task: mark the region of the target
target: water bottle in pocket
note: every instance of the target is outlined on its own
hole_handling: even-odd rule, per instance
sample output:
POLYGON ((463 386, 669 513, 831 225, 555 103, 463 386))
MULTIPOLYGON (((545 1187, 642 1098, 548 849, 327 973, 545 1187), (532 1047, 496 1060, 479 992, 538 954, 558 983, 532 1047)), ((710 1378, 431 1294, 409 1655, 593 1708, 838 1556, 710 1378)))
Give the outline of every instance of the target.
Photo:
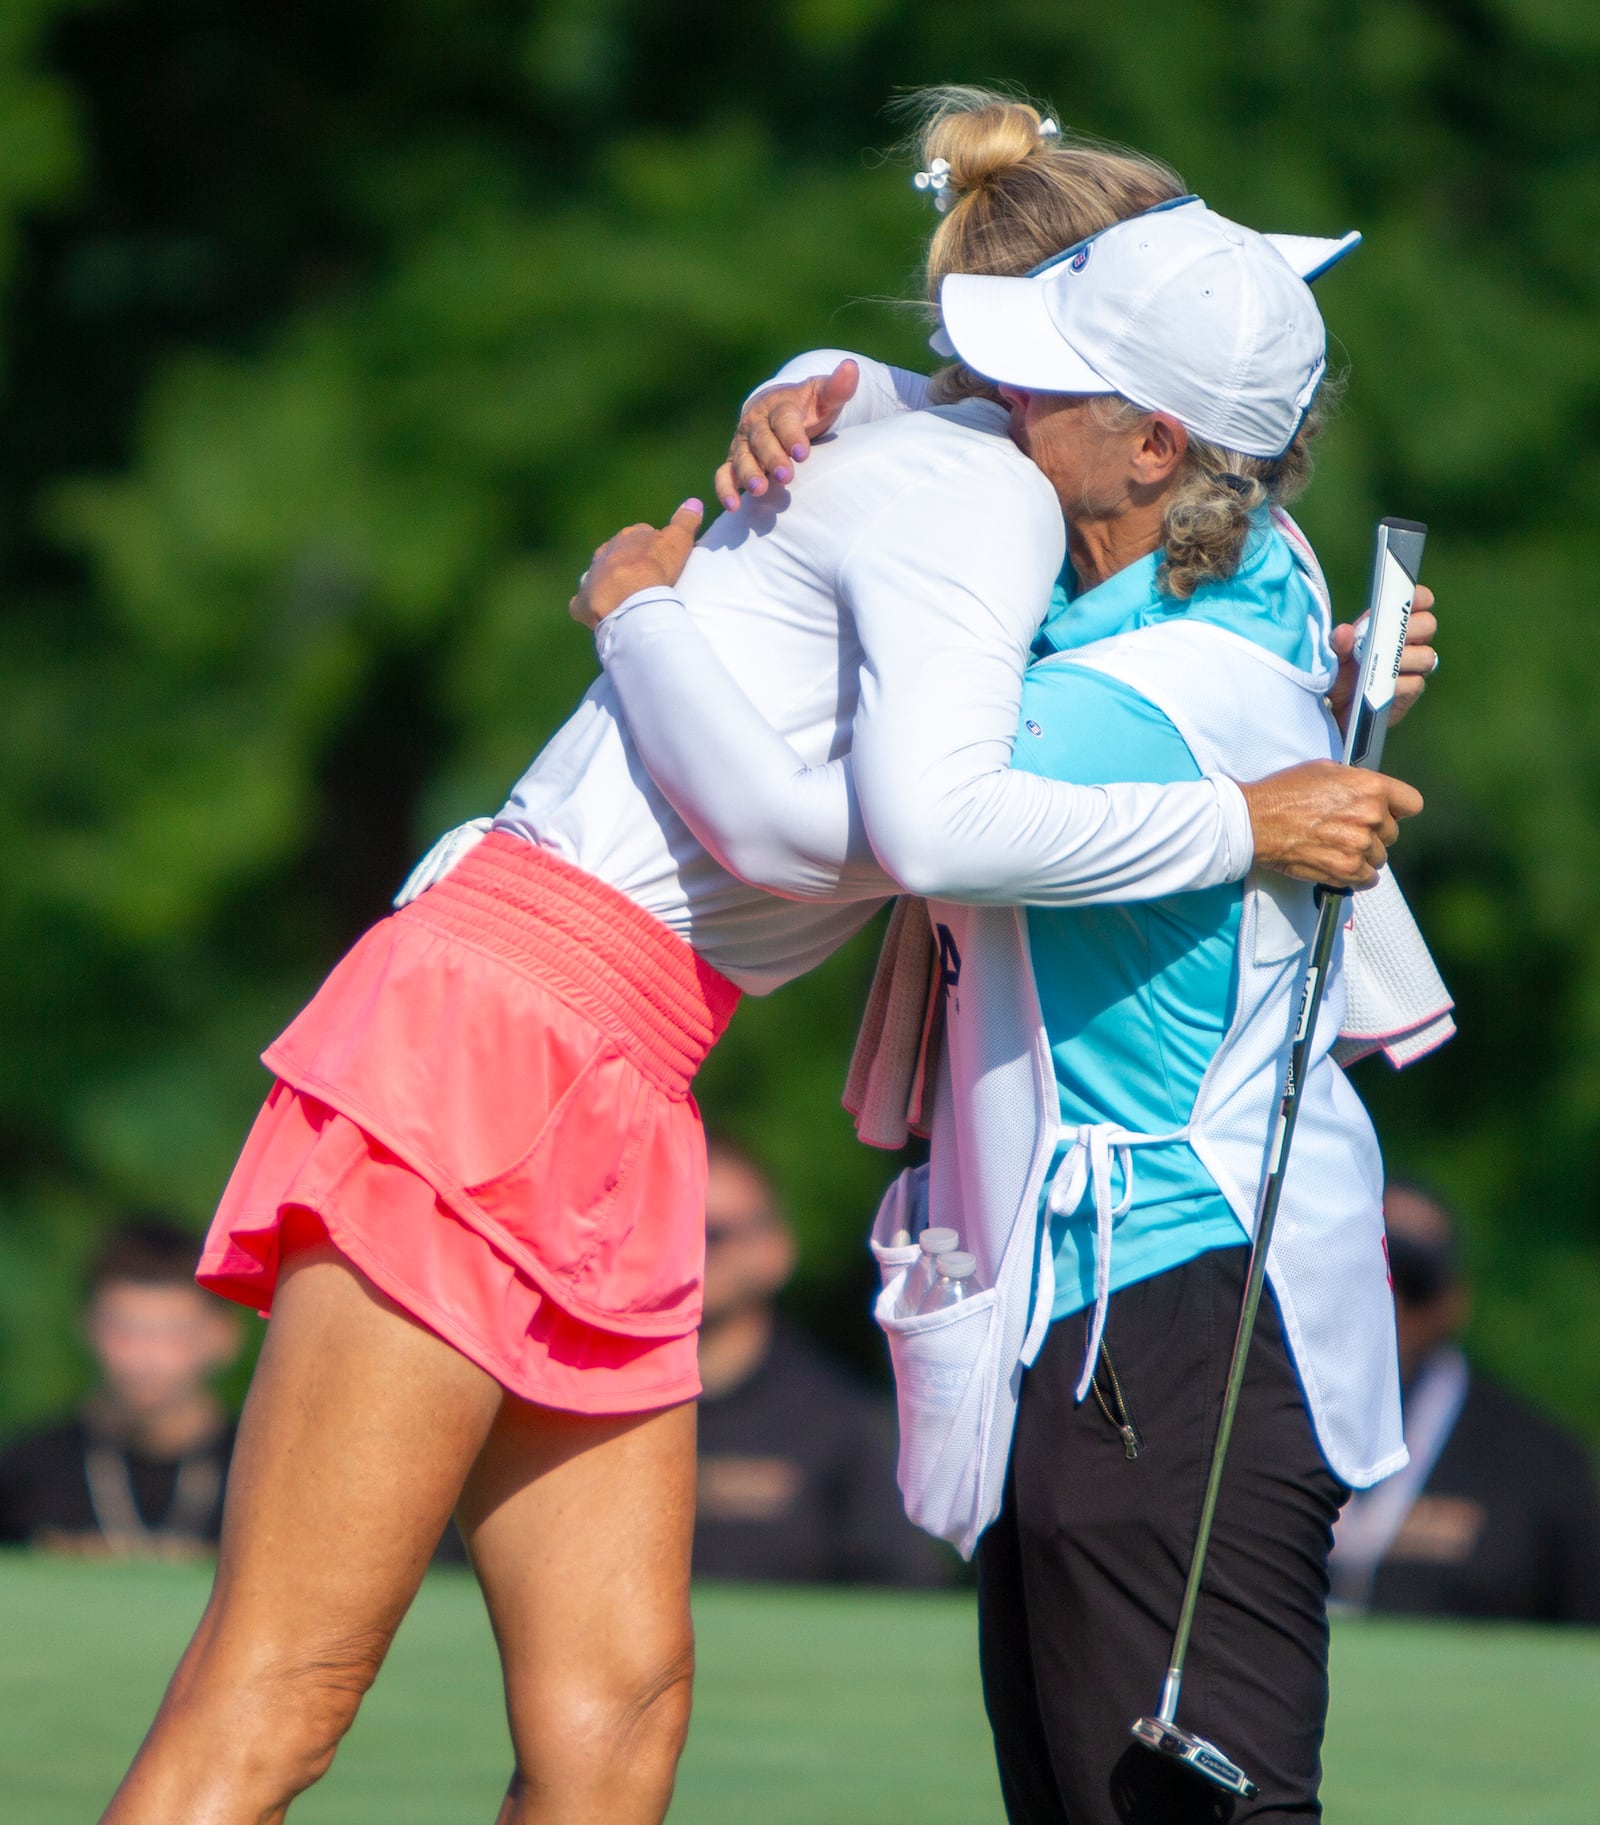
POLYGON ((908 1316, 916 1314, 939 1278, 939 1261, 944 1255, 957 1249, 959 1245, 959 1234, 954 1228, 931 1226, 923 1229, 917 1240, 919 1254, 907 1271, 897 1308, 897 1315, 908 1316))
POLYGON ((868 1244, 879 1265, 881 1285, 886 1289, 892 1284, 903 1287, 905 1274, 922 1260, 922 1250, 916 1236, 926 1228, 928 1166, 924 1164, 901 1172, 889 1187, 881 1203, 868 1244))
POLYGON ((977 1290, 975 1281, 976 1259, 972 1254, 951 1249, 937 1256, 935 1278, 917 1303, 917 1315, 926 1315, 958 1305, 971 1297, 977 1290))

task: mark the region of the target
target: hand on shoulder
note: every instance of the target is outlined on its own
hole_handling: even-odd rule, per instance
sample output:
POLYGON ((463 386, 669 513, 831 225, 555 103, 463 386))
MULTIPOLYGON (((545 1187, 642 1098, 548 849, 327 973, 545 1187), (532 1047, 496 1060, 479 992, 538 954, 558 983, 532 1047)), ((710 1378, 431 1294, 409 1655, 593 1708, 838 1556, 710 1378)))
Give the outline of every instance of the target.
POLYGON ((568 605, 572 617, 592 630, 633 595, 645 589, 675 587, 687 562, 705 511, 701 501, 691 498, 682 504, 663 529, 640 523, 627 527, 599 547, 568 605))

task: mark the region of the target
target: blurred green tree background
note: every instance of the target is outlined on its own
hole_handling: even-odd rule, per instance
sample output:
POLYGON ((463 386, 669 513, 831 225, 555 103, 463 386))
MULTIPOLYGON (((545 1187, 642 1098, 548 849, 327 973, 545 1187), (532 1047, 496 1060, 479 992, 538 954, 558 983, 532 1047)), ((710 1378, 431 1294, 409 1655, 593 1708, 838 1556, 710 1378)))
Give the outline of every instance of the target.
MULTIPOLYGON (((1426 518, 1447 633, 1440 685, 1389 754, 1429 795, 1399 864, 1459 1000, 1462 1037, 1404 1077, 1361 1068, 1393 1170, 1427 1176, 1462 1207, 1480 1283, 1474 1338, 1482 1359, 1600 1437, 1600 829, 1600 721, 1590 709, 1600 650, 1588 555, 1600 453, 1600 11, 1559 0, 1156 0, 1116 9, 1056 0, 781 0, 743 16, 650 0, 8 0, 0 10, 0 657, 6 714, 0 721, 0 1429, 34 1418, 82 1386, 72 1315, 83 1256, 118 1210, 155 1204, 203 1224, 266 1082, 255 1056, 443 825, 493 807, 594 675, 591 644, 565 617, 571 582, 597 540, 707 484, 742 392, 798 347, 844 343, 910 363, 923 359, 913 270, 931 218, 893 159, 882 105, 900 86, 999 79, 1051 99, 1071 124, 1163 154, 1214 204, 1266 228, 1366 231, 1364 252, 1324 284, 1323 305, 1353 382, 1304 514, 1345 603, 1358 601, 1373 518, 1386 511, 1426 518)), ((863 1223, 893 1162, 856 1147, 836 1097, 872 945, 864 939, 808 985, 747 1006, 701 1082, 708 1116, 772 1158, 808 1244, 799 1303, 862 1352, 863 1223)))

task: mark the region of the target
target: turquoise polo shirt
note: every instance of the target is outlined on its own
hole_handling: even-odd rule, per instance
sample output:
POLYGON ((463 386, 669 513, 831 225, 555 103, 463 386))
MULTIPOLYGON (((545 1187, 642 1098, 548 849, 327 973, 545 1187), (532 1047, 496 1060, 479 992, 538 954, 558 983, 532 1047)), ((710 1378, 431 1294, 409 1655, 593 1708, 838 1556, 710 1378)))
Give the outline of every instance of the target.
MULTIPOLYGON (((1111 1122, 1142 1133, 1164 1134, 1187 1124, 1203 1077, 1232 1019, 1243 887, 1238 883, 1142 903, 1027 912, 1031 957, 1055 1071, 1063 1125, 1111 1122)), ((1303 669, 1313 669, 1326 650, 1315 600, 1286 543, 1262 514, 1236 577, 1202 587, 1185 603, 1157 591, 1158 552, 1078 596, 1068 568, 1034 646, 1038 659, 1026 676, 1013 766, 1083 784, 1195 781, 1202 775, 1188 746, 1168 717, 1135 690, 1107 674, 1047 662, 1049 656, 1181 615, 1227 628, 1303 669)), ((1110 1267, 1112 1292, 1177 1266, 1211 1249, 1244 1243, 1246 1232, 1210 1175, 1186 1141, 1133 1150, 1133 1203, 1114 1228, 1110 1267)), ((1088 1189, 1075 1209, 1050 1223, 1056 1285, 1054 1318, 1087 1308, 1095 1299, 1094 1209, 1088 1189)), ((1114 1202, 1126 1191, 1120 1166, 1113 1166, 1114 1202)), ((1067 1150, 1058 1145, 1051 1175, 1067 1150)))

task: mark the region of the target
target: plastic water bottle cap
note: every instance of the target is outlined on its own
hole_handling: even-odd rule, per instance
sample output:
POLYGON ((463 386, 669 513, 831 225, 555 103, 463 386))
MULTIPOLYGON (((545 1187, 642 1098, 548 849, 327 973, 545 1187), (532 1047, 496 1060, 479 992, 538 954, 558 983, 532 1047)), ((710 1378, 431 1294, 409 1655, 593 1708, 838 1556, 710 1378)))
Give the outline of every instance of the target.
POLYGON ((956 1230, 946 1227, 936 1227, 923 1230, 919 1244, 926 1255, 937 1257, 955 1249, 959 1242, 959 1236, 956 1230))
POLYGON ((939 1256, 937 1264, 940 1274, 949 1279, 956 1280, 970 1278, 976 1271, 976 1258, 972 1253, 952 1251, 939 1256))

